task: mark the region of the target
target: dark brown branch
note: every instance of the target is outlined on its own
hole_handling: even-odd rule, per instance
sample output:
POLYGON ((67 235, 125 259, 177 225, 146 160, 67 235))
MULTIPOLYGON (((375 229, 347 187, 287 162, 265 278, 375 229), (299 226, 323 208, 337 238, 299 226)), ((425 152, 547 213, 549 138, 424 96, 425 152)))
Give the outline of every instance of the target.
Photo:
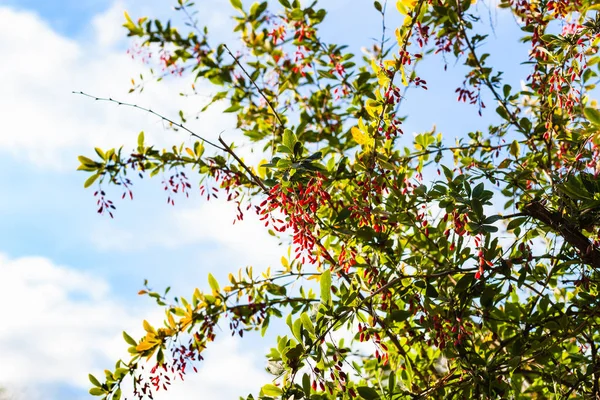
POLYGON ((527 215, 543 223, 551 228, 562 237, 566 242, 579 251, 583 262, 596 268, 600 269, 600 251, 596 249, 586 236, 575 226, 560 215, 559 213, 550 211, 539 202, 535 201, 528 204, 523 208, 523 212, 527 215))

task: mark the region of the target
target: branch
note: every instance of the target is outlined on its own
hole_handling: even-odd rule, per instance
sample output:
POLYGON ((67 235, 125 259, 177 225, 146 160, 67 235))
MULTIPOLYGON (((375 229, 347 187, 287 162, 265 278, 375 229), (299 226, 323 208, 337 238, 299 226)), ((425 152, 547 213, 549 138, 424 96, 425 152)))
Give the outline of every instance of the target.
POLYGON ((457 2, 459 14, 459 26, 468 48, 476 64, 476 69, 480 72, 481 76, 480 78, 491 92, 494 97, 510 118, 510 123, 516 127, 519 132, 522 129, 516 115, 509 109, 509 106, 505 100, 500 96, 490 79, 488 74, 483 73, 484 68, 479 57, 478 57, 474 46, 471 42, 467 33, 462 16, 463 11, 459 1, 457 2))
POLYGON ((564 218, 558 212, 551 212, 538 201, 534 201, 526 205, 523 209, 523 213, 545 224, 561 235, 569 244, 580 252, 582 260, 587 264, 595 268, 600 269, 600 251, 596 249, 586 236, 575 226, 564 218))
POLYGON ((166 121, 175 126, 186 131, 195 137, 218 149, 222 151, 227 151, 226 149, 200 136, 185 126, 170 119, 150 109, 133 104, 124 102, 110 98, 105 98, 97 97, 80 91, 78 92, 74 91, 71 93, 75 94, 82 95, 86 97, 91 98, 97 101, 104 101, 116 103, 115 104, 138 109, 154 115, 158 117, 162 120, 166 121))
POLYGON ((98 97, 82 92, 77 92, 73 91, 72 93, 82 95, 93 99, 97 101, 104 101, 116 103, 116 104, 141 110, 154 115, 167 122, 184 130, 191 134, 191 136, 195 137, 207 143, 217 149, 225 152, 231 155, 242 167, 250 176, 252 181, 256 183, 264 191, 268 194, 268 190, 260 179, 233 151, 230 146, 227 145, 219 135, 219 142, 221 143, 222 147, 200 136, 182 124, 174 121, 169 118, 150 109, 133 104, 124 102, 110 98, 104 98, 98 97))
POLYGON ((229 54, 234 60, 234 61, 241 69, 263 98, 266 102, 273 114, 277 120, 281 128, 284 128, 284 124, 282 120, 272 104, 265 94, 263 90, 259 87, 255 81, 242 65, 239 61, 238 57, 235 56, 228 47, 227 45, 223 44, 223 46, 229 54))
MULTIPOLYGON (((474 144, 461 146, 439 147, 434 147, 417 153, 413 153, 406 156, 400 157, 403 161, 408 161, 421 156, 428 155, 440 152, 447 151, 456 151, 471 150, 479 148, 488 152, 492 152, 506 147, 510 147, 513 143, 508 143, 497 145, 493 145, 482 143, 476 143, 474 144)), ((524 141, 518 141, 519 144, 524 144, 528 141, 522 140, 524 141)))
POLYGON ((224 150, 234 158, 248 173, 251 177, 254 182, 262 188, 264 192, 268 193, 269 191, 265 186, 260 178, 250 169, 246 165, 233 151, 230 146, 229 147, 219 135, 219 142, 224 146, 224 150))

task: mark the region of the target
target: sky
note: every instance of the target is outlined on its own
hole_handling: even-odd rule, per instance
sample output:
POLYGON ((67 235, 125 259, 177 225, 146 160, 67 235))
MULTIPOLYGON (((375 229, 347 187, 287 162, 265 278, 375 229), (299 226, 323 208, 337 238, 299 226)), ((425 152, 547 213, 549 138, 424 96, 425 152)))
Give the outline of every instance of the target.
MULTIPOLYGON (((187 135, 166 130, 156 117, 108 103, 99 103, 71 93, 79 90, 99 96, 120 98, 176 117, 178 109, 201 109, 214 89, 199 83, 200 97, 186 98, 177 95, 191 82, 183 80, 170 80, 148 85, 142 94, 127 94, 131 79, 148 68, 125 53, 132 44, 122 27, 124 9, 134 18, 142 16, 177 18, 168 0, 0 0, 0 148, 0 351, 0 384, 14 400, 89 399, 87 373, 99 374, 127 353, 121 332, 125 330, 135 337, 142 335, 141 321, 146 319, 157 325, 162 319, 162 309, 137 293, 146 278, 157 291, 171 285, 173 295, 190 296, 194 288, 207 289, 206 277, 209 271, 222 281, 231 272, 248 265, 261 269, 279 266, 279 260, 286 252, 250 213, 242 223, 231 225, 236 213, 233 205, 218 201, 207 202, 194 195, 169 207, 158 179, 135 183, 135 201, 118 201, 114 220, 97 215, 92 191, 82 188, 86 175, 76 171, 78 154, 93 155, 93 148, 132 147, 140 131, 145 131, 147 141, 160 146, 192 142, 187 135)), ((208 352, 198 374, 155 398, 159 400, 191 398, 230 399, 256 391, 269 380, 264 357, 272 343, 255 336, 243 340, 233 339, 225 329, 208 352)), ((450 72, 443 73, 443 63, 438 59, 422 67, 431 92, 411 92, 405 111, 411 116, 404 127, 408 133, 431 129, 434 123, 451 141, 472 129, 484 129, 495 117, 492 111, 479 120, 472 108, 473 119, 456 119, 468 106, 456 103, 454 89, 462 82, 460 66, 450 63, 450 72)), ((324 41, 349 43, 356 52, 380 35, 380 21, 369 0, 354 8, 341 0, 323 0, 331 15, 321 34, 324 41)), ((489 45, 500 53, 490 61, 500 68, 508 68, 507 81, 518 87, 524 66, 510 64, 507 55, 527 51, 514 45, 515 22, 490 7, 489 16, 496 26, 489 45)), ((234 42, 228 0, 197 0, 200 21, 209 25, 214 35, 234 42)), ((214 140, 222 130, 226 139, 241 139, 231 115, 221 113, 224 106, 217 105, 188 127, 214 140)), ((250 160, 261 160, 247 145, 240 149, 250 160)))

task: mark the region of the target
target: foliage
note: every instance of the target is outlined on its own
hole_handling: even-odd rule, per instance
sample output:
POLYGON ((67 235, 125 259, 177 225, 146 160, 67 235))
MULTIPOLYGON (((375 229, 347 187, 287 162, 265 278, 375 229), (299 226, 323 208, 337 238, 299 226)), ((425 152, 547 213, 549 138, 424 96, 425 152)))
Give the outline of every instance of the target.
MULTIPOLYGON (((291 237, 292 251, 277 271, 256 272, 249 267, 229 276, 227 287, 209 275, 210 292, 195 291, 189 300, 143 290, 165 308, 166 318, 161 328, 143 322, 147 334, 138 341, 124 334, 131 356, 101 381, 91 376, 91 394, 118 400, 122 382, 133 379, 137 398, 146 398, 195 367, 215 336, 217 324, 228 323, 233 333, 267 329, 272 318, 284 318, 290 331, 280 338, 266 358, 274 380, 260 388, 259 399, 558 398, 596 398, 600 396, 599 321, 600 246, 599 233, 600 114, 590 96, 596 85, 600 28, 599 7, 590 0, 501 0, 498 6, 513 14, 531 51, 524 61, 531 72, 520 91, 505 84, 480 49, 487 36, 481 33, 482 8, 470 0, 399 0, 392 5, 374 1, 374 13, 401 13, 403 22, 362 58, 348 52, 344 45, 324 43, 318 33, 327 11, 297 0, 248 4, 231 0, 242 48, 235 54, 226 44, 212 42, 206 29, 198 25, 190 1, 179 0, 176 8, 189 22, 183 31, 158 20, 125 18, 128 34, 143 41, 138 51, 159 52, 164 74, 210 82, 219 88, 212 103, 226 102, 248 140, 261 144, 270 159, 259 166, 246 165, 226 141, 210 142, 190 131, 197 143, 160 150, 146 143, 142 133, 135 151, 96 149, 97 157, 80 157, 81 168, 91 174, 85 186, 98 185, 99 213, 115 210, 101 185, 118 184, 132 197, 130 174, 169 176, 163 180, 172 204, 175 194, 193 191, 197 174, 204 197, 224 193, 237 207, 239 220, 248 211, 258 213, 274 236, 291 237), (448 63, 454 56, 468 71, 456 90, 458 101, 475 105, 464 112, 466 120, 486 111, 483 96, 490 96, 500 118, 486 130, 467 132, 450 147, 435 130, 404 136, 402 110, 407 89, 427 90, 427 77, 417 74, 420 61, 429 57, 448 63), (353 341, 336 340, 333 331, 352 331, 353 341)), ((175 129, 187 129, 183 112, 180 122, 167 119, 175 129)))

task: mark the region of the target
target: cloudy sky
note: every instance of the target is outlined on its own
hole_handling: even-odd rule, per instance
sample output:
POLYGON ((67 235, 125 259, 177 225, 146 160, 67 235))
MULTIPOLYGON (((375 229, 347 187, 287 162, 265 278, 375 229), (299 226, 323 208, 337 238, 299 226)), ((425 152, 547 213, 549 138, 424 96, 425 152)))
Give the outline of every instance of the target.
MULTIPOLYGON (((196 196, 177 202, 175 207, 168 206, 158 180, 136 184, 134 202, 119 202, 114 220, 96 215, 92 191, 83 189, 84 174, 76 172, 78 154, 93 154, 93 147, 128 147, 135 143, 138 132, 144 129, 148 142, 165 145, 190 141, 186 135, 165 130, 160 120, 140 112, 90 100, 70 93, 81 90, 99 96, 116 97, 176 116, 179 109, 194 110, 205 104, 213 89, 199 85, 202 96, 184 99, 177 94, 191 82, 177 79, 147 86, 142 95, 127 95, 131 80, 146 68, 125 53, 132 44, 121 27, 125 9, 135 18, 145 15, 177 18, 166 0, 0 0, 0 187, 0 385, 18 400, 88 399, 88 372, 100 372, 125 355, 126 344, 121 339, 122 329, 139 336, 142 320, 161 321, 161 310, 137 294, 145 278, 157 290, 171 285, 173 294, 188 296, 196 286, 204 288, 209 270, 219 279, 247 264, 258 268, 275 267, 284 252, 250 214, 242 224, 231 225, 236 212, 231 205, 216 201, 207 203, 196 196)), ((205 398, 210 399, 230 399, 256 390, 270 378, 264 371, 264 356, 270 343, 253 338, 244 341, 229 339, 226 331, 209 351, 200 373, 157 399, 205 398)), ((419 93, 415 92, 405 111, 411 115, 405 132, 431 129, 434 122, 450 139, 464 134, 465 129, 484 128, 490 121, 484 117, 467 126, 465 121, 453 118, 468 106, 456 104, 454 90, 461 82, 460 69, 442 75, 442 63, 438 60, 423 67, 430 91, 425 110, 419 93)), ((358 50, 380 35, 380 23, 370 1, 364 1, 364 10, 349 9, 342 0, 325 0, 332 16, 322 35, 326 41, 346 41, 358 50)), ((197 0, 200 20, 210 25, 215 36, 236 40, 229 35, 231 23, 228 0, 197 0)), ((220 114, 218 106, 189 124, 197 132, 214 139, 222 130, 228 140, 238 137, 231 119, 220 114)), ((514 33, 514 21, 505 20, 492 9, 488 16, 497 24, 490 45, 506 52, 502 41, 514 33)), ((506 60, 500 53, 494 61, 502 67, 506 60)), ((517 79, 519 74, 509 75, 507 79, 517 79)))

